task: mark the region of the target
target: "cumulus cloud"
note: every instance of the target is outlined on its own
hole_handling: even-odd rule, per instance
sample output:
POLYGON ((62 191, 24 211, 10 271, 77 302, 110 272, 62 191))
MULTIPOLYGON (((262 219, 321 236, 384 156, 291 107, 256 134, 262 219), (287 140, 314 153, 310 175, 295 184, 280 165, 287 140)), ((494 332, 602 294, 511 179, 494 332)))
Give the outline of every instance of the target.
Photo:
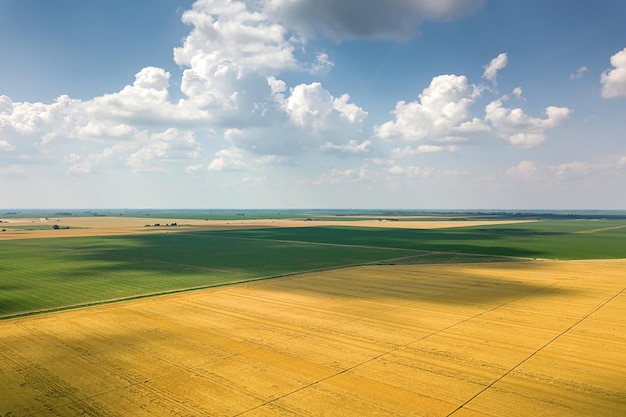
POLYGON ((168 86, 170 74, 160 68, 146 67, 136 74, 134 84, 125 86, 120 92, 103 95, 86 101, 73 99, 66 95, 59 96, 52 104, 3 101, 3 110, 0 114, 0 129, 9 131, 17 135, 26 136, 31 135, 39 137, 44 144, 58 138, 82 140, 91 139, 105 140, 110 139, 120 139, 131 140, 143 133, 142 127, 154 127, 166 125, 195 125, 206 123, 209 118, 208 113, 197 109, 184 100, 174 104, 168 101, 168 86))
POLYGON ((185 160, 197 158, 199 145, 191 131, 181 131, 174 128, 170 128, 165 131, 153 134, 149 137, 149 142, 128 157, 126 164, 131 167, 133 171, 146 171, 163 170, 163 163, 173 160, 185 160))
POLYGON ((262 112, 255 104, 264 102, 270 94, 266 78, 287 71, 305 71, 322 72, 328 70, 332 65, 327 54, 319 53, 310 63, 298 61, 295 55, 296 49, 302 47, 302 41, 284 26, 271 19, 251 2, 224 0, 197 0, 192 8, 183 14, 183 22, 193 27, 182 46, 174 49, 174 59, 177 64, 184 68, 181 84, 181 91, 191 100, 199 105, 224 111, 250 115, 256 110, 262 112))
POLYGON ((538 168, 537 168, 536 164, 532 161, 525 160, 520 162, 517 166, 511 167, 506 170, 505 175, 508 177, 527 180, 533 177, 538 168))
POLYGON ((270 15, 278 19, 305 36, 312 37, 317 32, 337 40, 365 38, 407 39, 415 35, 419 24, 428 21, 450 20, 472 12, 483 4, 484 0, 388 0, 383 2, 378 0, 269 0, 265 10, 270 15))
POLYGON ((221 150, 216 153, 214 158, 208 166, 208 170, 213 171, 238 170, 244 170, 249 168, 249 166, 245 161, 244 150, 232 147, 230 148, 221 150))
MULTIPOLYGON (((208 112, 201 110, 191 102, 184 100, 174 103, 169 102, 169 84, 170 74, 161 68, 153 67, 145 67, 135 75, 135 80, 132 85, 127 85, 120 92, 104 95, 83 103, 80 111, 87 114, 91 120, 95 119, 102 122, 111 121, 116 125, 123 123, 135 125, 194 125, 205 123, 212 118, 208 112)), ((108 125, 106 129, 110 131, 113 126, 108 125)))
POLYGON ((495 83, 498 72, 507 66, 508 61, 508 57, 506 53, 500 53, 497 57, 493 58, 487 66, 485 66, 485 70, 483 74, 483 78, 495 83))
POLYGON ((250 9, 247 2, 224 0, 196 0, 191 10, 184 12, 182 19, 184 23, 193 26, 191 33, 185 38, 184 45, 174 50, 174 59, 179 65, 192 67, 191 72, 198 76, 211 78, 223 76, 233 72, 237 78, 241 78, 244 74, 254 72, 271 72, 298 68, 298 63, 293 53, 295 47, 285 27, 269 20, 259 11, 250 9))
POLYGON ((9 135, 13 134, 21 136, 36 135, 41 137, 44 141, 54 136, 55 131, 63 131, 67 133, 73 130, 73 126, 77 121, 77 117, 81 116, 81 112, 77 111, 77 107, 81 104, 80 100, 72 100, 69 96, 63 95, 57 98, 52 104, 21 102, 14 102, 4 95, 2 102, 2 109, 0 112, 0 132, 6 132, 5 134, 9 135))
POLYGON ((394 112, 395 120, 387 122, 374 128, 377 136, 383 139, 390 140, 417 141, 427 138, 434 139, 458 132, 482 131, 487 127, 477 119, 470 117, 470 107, 480 95, 480 90, 477 86, 469 84, 465 76, 449 75, 441 75, 433 78, 429 86, 420 93, 418 101, 409 102, 401 101, 397 103, 394 112))
POLYGON ((336 122, 337 117, 352 124, 360 124, 366 116, 366 112, 356 105, 348 102, 350 98, 349 95, 345 94, 338 98, 333 97, 320 83, 316 82, 311 84, 301 84, 293 88, 290 95, 283 101, 283 107, 292 122, 301 127, 311 127, 315 130, 318 131, 328 126, 332 118, 336 122))
POLYGON ((573 80, 581 78, 588 70, 589 69, 585 66, 581 66, 581 67, 577 69, 574 73, 570 74, 570 79, 573 80))
POLYGON ((569 119, 572 112, 570 108, 550 106, 545 109, 546 115, 545 119, 537 118, 529 116, 520 108, 509 108, 503 107, 503 99, 498 99, 488 104, 485 110, 486 114, 485 119, 490 123, 500 136, 506 139, 514 146, 522 148, 528 148, 536 146, 544 142, 546 138, 546 130, 564 125, 569 119))
POLYGON ((613 68, 605 71, 601 76, 602 90, 602 97, 606 99, 622 96, 626 96, 626 47, 624 49, 616 53, 610 58, 610 62, 613 68))
POLYGON ((521 87, 515 87, 512 92, 515 97, 519 99, 523 97, 523 91, 521 87))

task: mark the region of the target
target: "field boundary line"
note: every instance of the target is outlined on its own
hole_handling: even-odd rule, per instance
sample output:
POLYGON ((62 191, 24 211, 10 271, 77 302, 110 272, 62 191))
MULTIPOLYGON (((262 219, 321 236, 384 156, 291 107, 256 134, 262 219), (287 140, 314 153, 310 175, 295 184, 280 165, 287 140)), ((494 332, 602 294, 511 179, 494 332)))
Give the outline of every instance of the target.
POLYGON ((590 229, 573 232, 575 234, 591 234, 604 231, 622 229, 622 228, 626 228, 626 225, 619 225, 621 226, 604 227, 606 228, 590 229))
POLYGON ((450 413, 445 416, 449 417, 453 415, 490 388, 503 379, 554 342, 603 307, 626 291, 626 287, 621 290, 610 297, 579 318, 567 328, 558 334, 536 350, 516 365, 511 368, 506 372, 486 386, 450 413))

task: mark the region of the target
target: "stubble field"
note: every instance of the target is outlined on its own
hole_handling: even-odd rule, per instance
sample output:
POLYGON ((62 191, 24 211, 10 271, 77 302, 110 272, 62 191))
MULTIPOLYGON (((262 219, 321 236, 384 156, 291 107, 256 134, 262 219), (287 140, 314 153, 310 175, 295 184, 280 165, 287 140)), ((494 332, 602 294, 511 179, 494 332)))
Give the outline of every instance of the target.
POLYGON ((626 259, 589 261, 538 261, 483 264, 369 266, 348 268, 10 320, 0 321, 0 416, 89 416, 283 416, 417 415, 430 416, 619 416, 626 410, 626 314, 625 275, 626 259))

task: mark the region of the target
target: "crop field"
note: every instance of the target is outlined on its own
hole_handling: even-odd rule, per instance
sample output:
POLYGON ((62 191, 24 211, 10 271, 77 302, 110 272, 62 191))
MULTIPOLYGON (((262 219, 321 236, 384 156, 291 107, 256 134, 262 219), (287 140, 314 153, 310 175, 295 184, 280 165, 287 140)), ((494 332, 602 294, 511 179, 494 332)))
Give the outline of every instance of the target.
MULTIPOLYGON (((415 264, 462 262, 479 262, 540 258, 565 259, 626 258, 626 221, 549 221, 525 223, 513 223, 434 229, 329 226, 285 227, 291 220, 281 226, 248 230, 247 225, 221 223, 226 230, 219 228, 210 230, 190 228, 158 230, 154 227, 139 226, 144 233, 99 236, 97 227, 94 235, 66 238, 31 238, 0 241, 0 318, 33 312, 203 287, 254 279, 260 279, 310 271, 364 264, 415 264)), ((95 223, 106 230, 134 230, 147 219, 78 218, 71 221, 89 232, 95 223)), ((66 230, 48 230, 53 233, 66 230)))
POLYGON ((193 234, 175 233, 164 235, 149 235, 79 238, 35 239, 16 240, 0 243, 0 316, 128 297, 206 286, 252 279, 259 279, 300 272, 400 258, 416 253, 401 249, 325 245, 294 242, 264 241, 224 237, 219 234, 193 234))
POLYGON ((412 228, 400 229, 384 229, 345 227, 317 227, 303 232, 297 228, 264 229, 254 230, 224 231, 225 235, 232 234, 241 237, 282 240, 295 240, 322 243, 349 244, 418 250, 490 255, 514 256, 532 258, 567 259, 585 259, 626 258, 626 220, 549 220, 537 222, 485 225, 481 227, 465 227, 425 229, 412 228))
POLYGON ((366 266, 339 269, 1 321, 0 332, 0 415, 16 416, 338 416, 382 415, 387 416, 619 416, 626 408, 626 313, 626 260, 541 261, 470 264, 366 266))

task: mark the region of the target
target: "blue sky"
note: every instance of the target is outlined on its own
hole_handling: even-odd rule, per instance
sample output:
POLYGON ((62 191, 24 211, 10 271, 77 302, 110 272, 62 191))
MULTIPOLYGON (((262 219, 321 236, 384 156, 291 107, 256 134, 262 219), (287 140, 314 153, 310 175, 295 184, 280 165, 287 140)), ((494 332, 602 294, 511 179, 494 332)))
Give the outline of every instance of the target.
POLYGON ((311 0, 87 1, 0 0, 0 207, 346 208, 539 209, 626 209, 626 26, 626 3, 621 1, 530 1, 311 0))

